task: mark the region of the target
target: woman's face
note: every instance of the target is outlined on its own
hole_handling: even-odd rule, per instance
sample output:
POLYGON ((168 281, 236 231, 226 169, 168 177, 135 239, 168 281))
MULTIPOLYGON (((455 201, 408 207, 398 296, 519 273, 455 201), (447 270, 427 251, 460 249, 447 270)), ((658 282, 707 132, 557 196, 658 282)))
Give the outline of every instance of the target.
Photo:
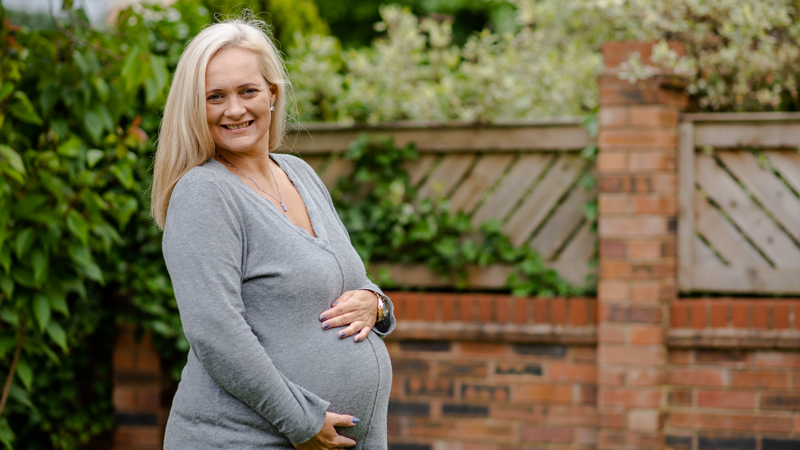
POLYGON ((247 153, 254 154, 269 151, 269 129, 271 121, 270 105, 275 99, 274 86, 269 85, 262 75, 255 54, 248 50, 237 47, 229 47, 218 52, 209 62, 206 72, 206 109, 208 126, 217 150, 225 150, 235 153, 247 153))

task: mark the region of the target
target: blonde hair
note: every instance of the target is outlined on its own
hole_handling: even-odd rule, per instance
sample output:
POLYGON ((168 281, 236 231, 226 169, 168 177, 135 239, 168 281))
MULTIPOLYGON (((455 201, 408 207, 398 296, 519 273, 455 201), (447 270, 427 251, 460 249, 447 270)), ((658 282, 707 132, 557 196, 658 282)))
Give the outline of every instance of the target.
POLYGON ((224 48, 240 47, 251 51, 255 54, 265 80, 277 89, 269 133, 269 151, 273 151, 282 143, 287 119, 287 91, 291 88, 284 64, 263 22, 253 18, 229 20, 209 26, 192 39, 180 57, 167 98, 155 156, 151 195, 151 214, 159 228, 163 229, 171 195, 176 184, 189 170, 213 157, 215 146, 206 120, 205 78, 207 66, 212 57, 224 48))

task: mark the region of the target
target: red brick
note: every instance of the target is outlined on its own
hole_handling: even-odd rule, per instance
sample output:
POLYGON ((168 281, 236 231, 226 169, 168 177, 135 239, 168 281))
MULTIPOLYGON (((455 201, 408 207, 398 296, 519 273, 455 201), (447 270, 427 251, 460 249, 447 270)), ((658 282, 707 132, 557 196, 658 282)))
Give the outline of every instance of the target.
POLYGON ((534 302, 534 320, 536 324, 545 323, 550 323, 549 314, 549 309, 548 300, 544 299, 536 299, 534 302))
POLYGON ((601 257, 618 258, 622 258, 626 256, 627 250, 627 242, 620 240, 604 239, 600 241, 599 252, 601 257))
POLYGON ((659 364, 664 363, 665 355, 664 349, 634 346, 636 347, 626 346, 602 346, 599 350, 599 361, 603 364, 638 365, 659 364))
POLYGON ((731 350, 697 350, 695 354, 695 359, 698 364, 732 365, 737 366, 747 365, 750 361, 750 352, 731 350))
POLYGON ((566 299, 562 298, 555 298, 550 301, 551 307, 551 323, 556 324, 566 324, 566 318, 567 308, 566 299))
POLYGON ((600 193, 598 196, 598 210, 601 215, 628 213, 629 210, 630 196, 626 194, 600 193))
POLYGON ((408 295, 405 299, 400 306, 400 311, 401 319, 404 320, 415 321, 419 319, 419 299, 417 295, 408 295))
POLYGON ((598 341, 602 343, 615 343, 622 344, 626 343, 626 331, 627 327, 624 326, 606 322, 601 324, 598 329, 598 341))
POLYGON ((671 412, 669 419, 669 426, 677 428, 706 429, 730 429, 730 418, 728 414, 721 415, 711 414, 688 413, 676 412, 671 412))
POLYGON ((654 408, 659 407, 661 394, 659 389, 627 389, 604 387, 599 393, 598 406, 603 407, 614 406, 631 407, 654 408))
POLYGON ((603 385, 620 386, 625 384, 625 373, 624 369, 614 368, 603 368, 599 370, 598 377, 598 384, 603 385))
POLYGON ((518 401, 537 401, 563 403, 572 403, 573 394, 571 385, 548 385, 544 384, 538 385, 533 385, 519 384, 514 389, 514 399, 518 401))
POLYGON ((791 302, 785 301, 776 301, 773 305, 772 313, 773 321, 773 328, 778 329, 786 329, 790 327, 790 312, 791 302))
MULTIPOLYGON (((515 429, 513 424, 504 425, 487 424, 482 420, 460 419, 457 423, 457 428, 452 431, 456 431, 458 437, 475 438, 490 439, 501 442, 508 441, 512 441, 515 429)), ((474 439, 467 439, 468 441, 474 439)))
POLYGON ((794 352, 780 352, 758 351, 753 354, 755 365, 763 367, 800 367, 800 353, 794 352))
MULTIPOLYGON (((669 194, 637 194, 632 197, 632 212, 636 214, 658 214, 669 215, 676 214, 678 205, 676 196, 669 194)), ((653 176, 651 183, 657 184, 651 189, 656 192, 669 192, 673 190, 673 181, 671 177, 657 176, 653 176)))
POLYGON ((668 398, 670 405, 675 406, 692 406, 692 398, 693 394, 691 389, 679 389, 671 387, 668 398))
POLYGON ((597 363, 597 348, 594 346, 577 346, 571 348, 572 358, 574 362, 588 362, 597 363))
POLYGON ((548 364, 547 376, 553 381, 576 381, 597 382, 597 369, 596 365, 568 363, 552 362, 548 364))
POLYGON ((520 298, 516 298, 514 301, 514 309, 515 313, 514 318, 514 322, 518 324, 524 324, 528 323, 528 316, 529 318, 528 308, 530 303, 528 299, 520 298))
POLYGON ((497 323, 504 324, 509 323, 511 318, 511 311, 513 299, 509 296, 495 296, 496 319, 497 323))
POLYGON ((693 386, 723 386, 725 383, 725 373, 724 369, 701 369, 697 368, 687 369, 677 369, 673 368, 668 371, 668 379, 670 384, 693 386))
POLYGON ((791 433, 792 429, 792 421, 791 417, 783 416, 763 416, 741 415, 732 415, 730 418, 730 429, 738 431, 759 431, 785 433, 791 433))
POLYGON ((484 356, 497 357, 506 356, 509 350, 508 346, 504 344, 476 342, 458 342, 458 350, 460 355, 471 356, 484 356))
POLYGON ((694 301, 689 304, 690 312, 691 328, 696 329, 702 329, 707 327, 706 303, 702 301, 694 301))
POLYGON ((145 446, 161 446, 163 443, 163 433, 160 427, 156 426, 136 426, 118 425, 114 428, 113 439, 114 443, 118 445, 145 446))
POLYGON ((577 326, 584 326, 589 324, 588 319, 588 313, 587 309, 589 300, 583 299, 570 299, 570 325, 577 326))
POLYGON ((450 322, 455 321, 455 295, 440 295, 440 300, 442 319, 443 322, 450 322))
POLYGON ((654 148, 673 149, 677 147, 677 133, 675 127, 654 127, 646 129, 639 128, 617 129, 601 129, 598 135, 598 145, 601 151, 607 149, 635 149, 654 148))
POLYGON ((664 341, 664 329, 660 326, 653 326, 635 325, 630 327, 629 331, 630 337, 630 343, 636 345, 649 345, 662 344, 664 341))
POLYGON ((601 237, 612 236, 623 236, 627 237, 644 236, 654 236, 663 235, 668 233, 667 218, 659 216, 644 217, 640 216, 624 217, 603 217, 602 214, 599 220, 598 233, 601 237))
POLYGON ((660 307, 654 307, 638 305, 639 306, 626 306, 611 304, 601 304, 599 314, 601 321, 607 321, 631 323, 661 323, 662 319, 662 311, 660 307))
POLYGON ((669 154, 672 152, 631 152, 628 158, 628 167, 630 171, 675 171, 676 159, 674 154, 669 154))
POLYGON ((650 259, 659 258, 665 256, 663 251, 665 239, 659 238, 657 239, 636 239, 630 241, 630 253, 632 258, 641 259, 650 259))
POLYGON ((600 411, 598 417, 599 426, 602 428, 624 428, 627 424, 627 418, 625 414, 618 412, 605 410, 607 411, 600 411))
POLYGON ((478 320, 484 323, 488 323, 493 321, 492 313, 492 309, 494 301, 493 296, 483 294, 485 295, 478 295, 478 320))
POLYGON ((601 126, 606 127, 624 126, 628 124, 629 111, 629 107, 623 106, 604 106, 598 110, 598 121, 601 126))
POLYGON ((597 429, 593 428, 573 428, 574 436, 574 444, 595 447, 597 443, 597 429))
POLYGON ((730 385, 737 387, 770 388, 779 388, 784 389, 789 387, 789 373, 785 372, 749 371, 730 371, 730 385))
POLYGON ((715 391, 714 391, 699 391, 697 399, 698 407, 725 408, 734 408, 751 409, 756 407, 756 393, 752 392, 715 391))
POLYGON ((601 279, 598 284, 598 297, 604 301, 608 301, 619 302, 627 300, 628 296, 628 289, 629 283, 622 281, 601 279))
POLYGON ((606 172, 625 171, 627 164, 628 152, 601 152, 597 157, 596 167, 599 172, 606 172))
POLYGON ((677 126, 679 117, 679 113, 675 108, 658 105, 631 105, 629 112, 631 125, 638 126, 677 126))
POLYGON ((114 369, 116 370, 135 369, 135 352, 132 350, 118 349, 114 349, 112 357, 113 365, 114 369))
POLYGON ((524 441, 544 442, 567 443, 572 442, 572 429, 567 427, 541 426, 522 426, 520 429, 520 439, 524 441))
POLYGON ((800 435, 800 413, 795 413, 793 417, 793 430, 795 434, 800 435))
POLYGON ((662 416, 658 410, 652 409, 636 409, 628 411, 628 428, 632 430, 637 430, 656 431, 661 429, 662 416))
POLYGON ((736 328, 748 328, 749 310, 747 302, 738 301, 731 304, 731 308, 732 326, 736 328))
POLYGON ((661 288, 659 281, 646 281, 644 282, 640 282, 632 283, 630 287, 630 297, 631 301, 636 303, 647 302, 657 302, 660 300, 661 288))
POLYGON ((668 360, 670 364, 684 365, 692 363, 693 355, 692 351, 682 350, 670 350, 668 353, 668 360))
POLYGON ((460 312, 459 316, 459 320, 463 322, 470 322, 476 319, 473 314, 474 306, 474 299, 472 295, 459 295, 457 298, 457 303, 460 312))
POLYGON ((769 328, 769 305, 762 301, 755 301, 751 306, 751 311, 752 328, 765 329, 769 328))
POLYGON ((711 302, 711 314, 710 312, 711 327, 716 328, 720 328, 727 327, 728 321, 728 304, 723 302, 717 301, 711 302))
POLYGON ((504 402, 502 403, 493 403, 490 407, 490 417, 497 419, 507 419, 529 421, 542 421, 552 416, 551 410, 559 405, 545 404, 521 404, 504 402))
POLYGON ((430 322, 434 322, 437 321, 437 307, 440 302, 438 298, 434 296, 426 296, 422 299, 423 311, 423 320, 430 322))
POLYGON ((794 314, 795 324, 795 329, 800 329, 800 301, 794 301, 796 302, 792 302, 794 314))
POLYGON ((684 328, 688 327, 688 305, 684 302, 677 302, 670 305, 670 322, 672 328, 684 328))
POLYGON ((137 354, 136 363, 136 367, 138 370, 149 371, 160 371, 161 365, 160 358, 158 354, 154 351, 140 350, 137 354))
POLYGON ((649 368, 633 368, 627 370, 625 376, 627 385, 632 386, 660 386, 664 384, 665 375, 663 371, 659 369, 649 368))

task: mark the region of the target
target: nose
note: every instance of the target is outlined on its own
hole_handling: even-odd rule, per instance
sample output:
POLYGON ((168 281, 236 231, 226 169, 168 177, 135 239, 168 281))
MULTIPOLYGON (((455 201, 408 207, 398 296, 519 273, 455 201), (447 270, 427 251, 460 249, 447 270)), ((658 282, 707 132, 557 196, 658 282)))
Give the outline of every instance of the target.
POLYGON ((238 96, 231 96, 227 107, 225 111, 226 116, 234 119, 238 118, 245 114, 246 110, 242 101, 238 96))

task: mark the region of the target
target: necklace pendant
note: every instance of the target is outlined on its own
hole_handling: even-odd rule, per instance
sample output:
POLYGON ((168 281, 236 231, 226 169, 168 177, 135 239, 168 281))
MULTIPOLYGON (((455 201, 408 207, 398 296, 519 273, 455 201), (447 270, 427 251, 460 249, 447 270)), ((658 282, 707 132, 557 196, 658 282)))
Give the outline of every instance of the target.
POLYGON ((288 211, 283 201, 280 202, 282 208, 284 212, 287 212, 288 211))

